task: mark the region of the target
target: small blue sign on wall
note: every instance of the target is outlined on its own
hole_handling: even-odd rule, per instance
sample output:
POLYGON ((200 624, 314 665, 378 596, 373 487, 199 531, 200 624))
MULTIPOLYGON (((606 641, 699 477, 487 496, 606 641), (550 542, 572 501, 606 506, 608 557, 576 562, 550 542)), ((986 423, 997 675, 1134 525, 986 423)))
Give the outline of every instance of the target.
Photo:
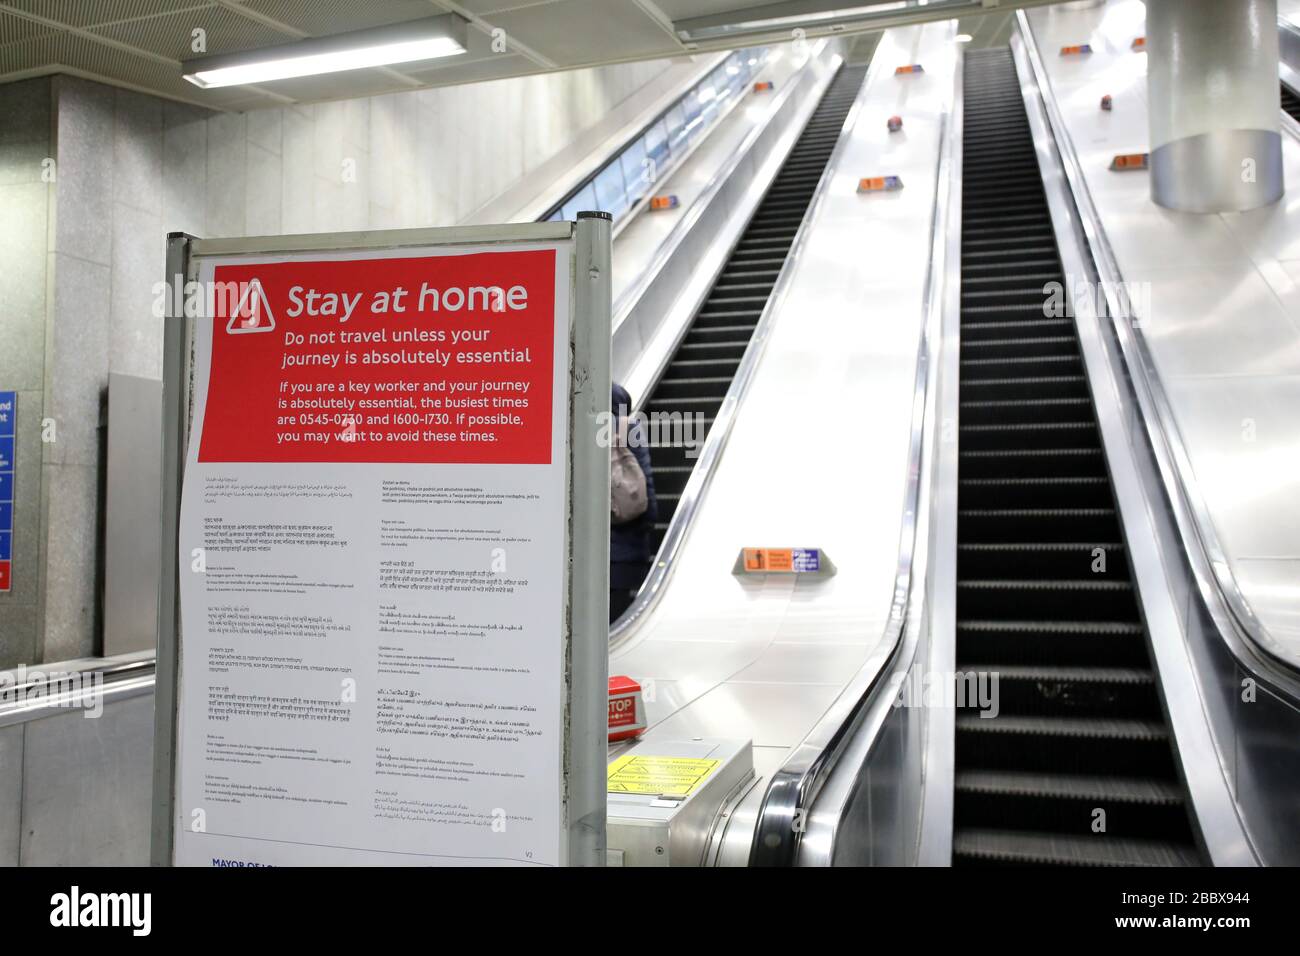
POLYGON ((12 536, 14 512, 14 491, 16 430, 15 426, 16 404, 16 391, 0 391, 0 591, 9 592, 11 585, 12 536))
POLYGON ((795 573, 815 573, 820 571, 820 551, 816 549, 810 549, 794 548, 792 552, 792 565, 795 573))

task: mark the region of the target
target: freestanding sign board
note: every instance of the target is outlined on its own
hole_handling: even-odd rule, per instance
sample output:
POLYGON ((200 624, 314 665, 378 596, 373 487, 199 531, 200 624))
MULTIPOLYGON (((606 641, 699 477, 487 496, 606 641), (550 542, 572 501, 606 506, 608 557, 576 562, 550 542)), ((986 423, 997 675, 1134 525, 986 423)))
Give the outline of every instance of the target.
POLYGON ((608 463, 596 440, 609 395, 609 220, 597 213, 573 223, 226 241, 173 236, 165 382, 165 591, 161 608, 154 863, 205 866, 312 865, 601 864, 604 851, 608 463))

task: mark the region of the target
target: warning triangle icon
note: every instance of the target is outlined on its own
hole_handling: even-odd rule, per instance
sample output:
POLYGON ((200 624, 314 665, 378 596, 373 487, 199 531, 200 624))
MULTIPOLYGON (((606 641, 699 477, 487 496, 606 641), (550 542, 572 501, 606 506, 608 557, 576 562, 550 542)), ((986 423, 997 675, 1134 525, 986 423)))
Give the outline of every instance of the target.
POLYGON ((243 334, 269 332, 275 329, 276 323, 264 290, 259 280, 254 278, 246 284, 237 303, 230 316, 225 331, 230 334, 243 334))

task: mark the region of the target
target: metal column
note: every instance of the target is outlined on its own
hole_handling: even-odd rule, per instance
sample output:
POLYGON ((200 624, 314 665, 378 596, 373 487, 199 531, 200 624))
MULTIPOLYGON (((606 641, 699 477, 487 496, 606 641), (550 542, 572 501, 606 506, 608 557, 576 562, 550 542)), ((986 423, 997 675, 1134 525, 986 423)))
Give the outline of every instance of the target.
POLYGON ((1284 192, 1281 142, 1279 133, 1277 0, 1148 0, 1147 11, 1148 78, 1152 197, 1157 204, 1176 210, 1203 213, 1241 211, 1275 202, 1284 192))

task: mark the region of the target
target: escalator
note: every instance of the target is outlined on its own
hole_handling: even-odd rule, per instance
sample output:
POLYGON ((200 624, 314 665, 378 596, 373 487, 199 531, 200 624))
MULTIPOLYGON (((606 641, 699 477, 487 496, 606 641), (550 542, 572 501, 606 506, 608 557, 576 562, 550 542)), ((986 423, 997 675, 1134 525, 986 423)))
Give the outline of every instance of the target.
MULTIPOLYGON (((701 415, 705 431, 696 430, 690 437, 702 443, 721 406, 812 199, 866 72, 866 66, 845 67, 834 78, 756 211, 687 332, 642 408, 647 415, 678 413, 685 421, 687 416, 701 415)), ((652 540, 653 551, 657 552, 696 461, 682 431, 660 429, 650 446, 659 513, 652 540)))
POLYGON ((953 864, 1195 865, 1201 863, 1149 652, 1079 342, 1071 318, 1045 315, 1045 284, 1065 282, 1017 76, 1009 49, 968 52, 965 69, 956 658, 958 673, 996 673, 997 716, 981 716, 978 701, 957 699, 953 864))
POLYGON ((1284 83, 1280 85, 1281 93, 1281 109, 1295 120, 1300 121, 1300 97, 1284 83))

